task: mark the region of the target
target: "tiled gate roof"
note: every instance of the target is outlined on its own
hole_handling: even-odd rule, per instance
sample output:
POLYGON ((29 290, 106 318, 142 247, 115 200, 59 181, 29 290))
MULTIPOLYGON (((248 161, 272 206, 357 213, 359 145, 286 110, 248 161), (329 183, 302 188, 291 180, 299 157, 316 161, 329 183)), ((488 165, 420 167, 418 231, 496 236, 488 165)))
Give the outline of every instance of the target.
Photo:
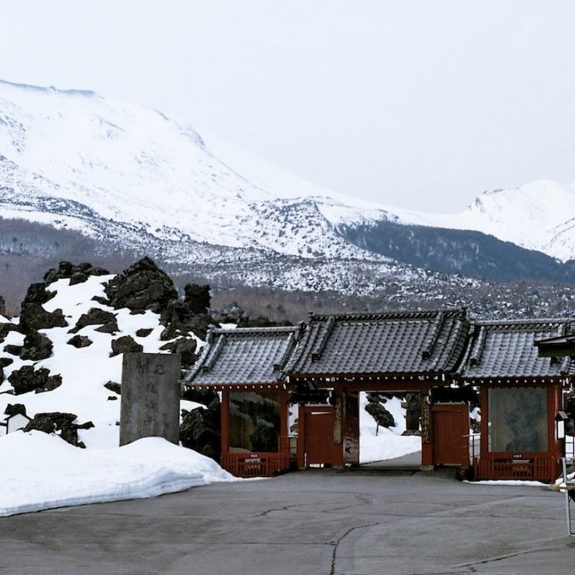
POLYGON ((562 319, 543 319, 539 320, 507 321, 482 321, 474 322, 471 329, 471 335, 463 363, 459 369, 459 375, 465 380, 498 380, 502 383, 509 383, 521 380, 526 381, 544 378, 555 378, 568 375, 574 372, 572 363, 569 358, 560 358, 540 357, 535 342, 543 339, 565 335, 574 320, 562 319))
POLYGON ((184 380, 184 383, 196 386, 227 387, 231 385, 277 385, 282 381, 285 365, 293 350, 300 327, 273 327, 269 328, 218 329, 209 331, 208 343, 201 356, 184 380))
POLYGON ((310 316, 303 335, 286 367, 286 371, 295 376, 363 375, 400 374, 443 372, 454 370, 463 354, 469 323, 464 309, 456 310, 399 312, 372 314, 348 314, 324 316, 310 316))

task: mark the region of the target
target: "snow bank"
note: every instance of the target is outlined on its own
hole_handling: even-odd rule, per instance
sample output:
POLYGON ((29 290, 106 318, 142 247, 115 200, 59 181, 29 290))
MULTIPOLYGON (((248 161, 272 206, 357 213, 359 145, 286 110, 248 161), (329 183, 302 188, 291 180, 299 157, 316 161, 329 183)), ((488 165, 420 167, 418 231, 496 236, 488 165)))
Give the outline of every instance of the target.
POLYGON ((76 448, 56 437, 39 432, 16 432, 0 438, 0 458, 2 465, 0 476, 0 516, 39 511, 53 508, 158 496, 220 481, 235 481, 234 477, 220 468, 214 461, 193 451, 176 446, 160 438, 146 438, 120 448, 92 450, 76 448))

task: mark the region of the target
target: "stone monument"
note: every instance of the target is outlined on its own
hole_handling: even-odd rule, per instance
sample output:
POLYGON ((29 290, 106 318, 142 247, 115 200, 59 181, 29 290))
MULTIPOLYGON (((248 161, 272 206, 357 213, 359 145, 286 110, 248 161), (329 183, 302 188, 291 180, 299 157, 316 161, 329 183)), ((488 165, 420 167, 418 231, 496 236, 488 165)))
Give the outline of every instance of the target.
POLYGON ((123 354, 123 365, 121 393, 120 445, 124 445, 145 437, 161 437, 178 445, 179 439, 180 400, 181 395, 180 376, 180 354, 158 354, 134 352, 123 354))

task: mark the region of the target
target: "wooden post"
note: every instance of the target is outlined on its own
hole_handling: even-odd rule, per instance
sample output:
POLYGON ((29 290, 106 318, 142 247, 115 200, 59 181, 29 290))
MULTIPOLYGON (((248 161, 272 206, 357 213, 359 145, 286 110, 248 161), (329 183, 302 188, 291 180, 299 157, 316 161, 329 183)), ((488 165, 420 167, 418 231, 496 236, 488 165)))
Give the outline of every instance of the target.
POLYGON ((421 403, 422 450, 421 461, 421 470, 429 470, 433 469, 433 448, 432 441, 433 437, 432 433, 431 410, 431 406, 429 402, 429 388, 422 390, 421 403))
POLYGON ((229 415, 230 411, 229 402, 230 395, 229 390, 223 390, 222 394, 221 413, 221 452, 222 456, 228 455, 229 451, 229 415))
POLYGON ((297 450, 297 463, 298 469, 303 470, 305 469, 305 435, 306 431, 305 418, 305 405, 302 403, 298 403, 298 427, 297 450))

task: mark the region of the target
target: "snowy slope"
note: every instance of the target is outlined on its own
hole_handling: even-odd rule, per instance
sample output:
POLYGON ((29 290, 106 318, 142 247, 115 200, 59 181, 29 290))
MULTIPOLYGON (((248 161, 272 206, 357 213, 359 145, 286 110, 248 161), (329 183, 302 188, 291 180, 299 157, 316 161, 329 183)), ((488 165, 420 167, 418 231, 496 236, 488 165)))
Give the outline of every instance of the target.
POLYGON ((293 200, 286 203, 239 175, 215 157, 192 128, 175 122, 158 112, 107 100, 91 92, 58 90, 54 88, 40 88, 0 82, 0 216, 24 218, 80 230, 95 236, 103 222, 121 222, 163 240, 186 240, 242 248, 263 248, 285 254, 311 257, 308 248, 311 244, 318 255, 335 257, 366 257, 362 251, 341 239, 319 212, 313 201, 306 200, 291 228, 283 224, 293 213, 293 200))
POLYGON ((205 140, 191 127, 165 117, 162 113, 106 99, 91 92, 18 85, 0 81, 0 217, 18 217, 82 231, 92 237, 113 239, 119 244, 150 246, 150 239, 165 243, 164 254, 167 260, 185 263, 198 258, 191 255, 206 245, 253 250, 307 258, 359 259, 381 261, 385 258, 354 246, 339 235, 337 227, 386 221, 481 231, 564 260, 575 257, 575 188, 540 181, 517 189, 485 193, 463 213, 452 215, 424 214, 357 199, 316 186, 209 134, 205 140))
MULTIPOLYGON (((14 363, 4 368, 4 383, 0 382, 0 421, 8 404, 24 404, 28 417, 47 412, 65 412, 77 414, 77 423, 93 422, 94 428, 78 430, 79 438, 88 449, 77 448, 56 437, 36 431, 26 433, 19 431, 0 436, 0 459, 2 466, 0 477, 0 516, 63 506, 155 496, 217 481, 227 481, 235 479, 212 460, 191 450, 176 446, 160 438, 147 438, 119 448, 120 399, 103 384, 121 381, 122 355, 110 357, 112 339, 128 334, 144 347, 144 352, 162 353, 160 335, 164 328, 159 322, 159 315, 150 311, 140 314, 132 314, 126 309, 117 310, 94 301, 93 297, 104 296, 103 284, 114 276, 90 276, 86 282, 70 286, 70 279, 60 279, 48 287, 57 294, 43 306, 46 311, 63 310, 68 327, 40 330, 53 342, 53 352, 49 358, 40 361, 22 360, 6 350, 6 346, 23 344, 24 335, 12 330, 0 344, 0 358, 11 358, 14 363), (25 365, 50 369, 50 375, 61 375, 63 384, 51 391, 13 395, 9 375, 25 365), (78 349, 66 342, 73 336, 68 331, 74 327, 79 317, 92 308, 98 308, 115 314, 119 330, 116 334, 97 332, 98 325, 85 326, 77 334, 90 338, 92 345, 78 349), (146 337, 138 337, 135 332, 140 329, 152 330, 146 337)), ((189 410, 199 405, 188 401, 181 401, 182 407, 189 410)), ((2 316, 1 323, 9 322, 2 316)))
POLYGON ((114 276, 90 276, 85 283, 69 286, 70 279, 63 279, 51 284, 49 289, 56 292, 56 296, 42 306, 48 311, 63 309, 69 326, 40 331, 53 342, 53 352, 51 357, 41 361, 23 360, 4 351, 7 344, 21 345, 24 338, 22 334, 12 331, 0 345, 0 357, 12 358, 14 362, 4 369, 5 381, 0 386, 0 392, 10 390, 9 376, 24 365, 34 365, 35 369, 48 368, 52 375, 58 374, 62 376, 63 384, 52 391, 44 393, 29 393, 16 396, 8 394, 0 394, 0 413, 4 413, 7 403, 24 403, 29 417, 41 412, 63 411, 77 414, 79 422, 92 421, 96 427, 88 430, 80 430, 80 439, 89 447, 116 447, 119 442, 118 426, 120 401, 107 400, 113 393, 103 387, 106 382, 121 382, 122 355, 110 357, 112 340, 122 335, 130 335, 144 347, 144 352, 159 353, 159 347, 165 343, 160 341, 159 335, 164 328, 159 324, 159 315, 149 311, 144 314, 133 315, 126 309, 116 310, 92 300, 94 296, 105 296, 103 284, 114 276), (97 332, 98 325, 86 326, 78 334, 89 338, 93 342, 89 347, 77 348, 66 342, 74 335, 68 332, 82 315, 92 308, 99 308, 115 314, 120 332, 114 335, 97 332), (141 328, 148 328, 153 330, 148 337, 138 337, 135 332, 141 328))
POLYGON ((399 223, 465 230, 473 230, 482 232, 529 249, 537 250, 564 261, 575 258, 575 184, 567 186, 550 181, 541 180, 512 189, 487 191, 465 210, 455 214, 426 213, 403 209, 344 195, 310 183, 262 159, 223 140, 214 134, 205 133, 206 143, 219 157, 243 176, 264 189, 280 197, 312 197, 321 213, 333 226, 368 224, 383 220, 399 223))

